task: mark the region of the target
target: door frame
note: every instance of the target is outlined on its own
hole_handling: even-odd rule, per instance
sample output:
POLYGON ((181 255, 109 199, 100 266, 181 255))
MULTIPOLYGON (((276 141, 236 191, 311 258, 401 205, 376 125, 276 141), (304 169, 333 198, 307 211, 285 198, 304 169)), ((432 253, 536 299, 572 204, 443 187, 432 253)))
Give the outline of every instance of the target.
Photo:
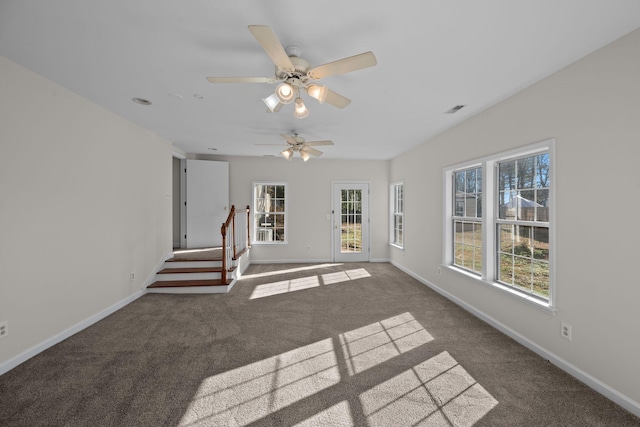
POLYGON ((184 220, 185 226, 184 232, 185 240, 184 248, 219 247, 222 243, 222 237, 219 231, 221 226, 227 218, 229 210, 229 164, 225 161, 220 161, 197 159, 185 159, 184 191, 185 203, 181 203, 185 210, 184 220), (210 189, 211 183, 216 183, 217 192, 210 189), (217 216, 219 221, 214 221, 217 216), (206 232, 200 232, 204 228, 206 232), (190 190, 194 194, 189 194, 190 190))
POLYGON ((371 258, 370 218, 370 209, 371 203, 370 199, 371 193, 371 182, 359 180, 341 180, 337 181, 332 181, 332 188, 331 197, 332 203, 332 223, 331 227, 332 257, 332 262, 370 262, 371 258), (366 198, 363 196, 363 209, 366 203, 366 218, 364 214, 365 208, 363 211, 362 235, 366 237, 366 242, 363 238, 363 248, 362 252, 345 256, 340 250, 340 241, 337 230, 341 224, 338 224, 341 212, 340 206, 335 206, 340 196, 339 192, 346 186, 358 186, 362 187, 363 192, 366 192, 366 198))
POLYGON ((180 231, 180 248, 187 248, 187 238, 186 234, 187 230, 187 226, 186 219, 187 221, 186 208, 186 158, 182 158, 180 161, 180 231))

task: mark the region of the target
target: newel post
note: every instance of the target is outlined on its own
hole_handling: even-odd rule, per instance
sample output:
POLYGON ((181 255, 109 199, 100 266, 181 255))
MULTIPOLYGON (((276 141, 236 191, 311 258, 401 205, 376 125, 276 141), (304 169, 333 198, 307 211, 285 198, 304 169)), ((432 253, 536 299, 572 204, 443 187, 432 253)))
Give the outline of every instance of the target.
POLYGON ((222 224, 221 230, 222 240, 222 264, 221 279, 223 284, 226 284, 227 278, 227 267, 226 263, 227 257, 226 250, 226 224, 222 224))
POLYGON ((251 239, 250 238, 250 207, 248 204, 246 208, 247 216, 247 238, 246 247, 249 248, 250 246, 251 239))

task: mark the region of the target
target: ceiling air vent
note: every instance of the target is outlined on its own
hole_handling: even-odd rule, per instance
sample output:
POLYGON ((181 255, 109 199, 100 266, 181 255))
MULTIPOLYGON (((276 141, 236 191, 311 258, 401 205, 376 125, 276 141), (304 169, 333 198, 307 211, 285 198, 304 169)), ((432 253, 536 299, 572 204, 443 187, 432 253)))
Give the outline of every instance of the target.
POLYGON ((452 108, 445 112, 445 114, 453 114, 455 113, 464 107, 466 106, 464 105, 457 105, 453 107, 452 108))

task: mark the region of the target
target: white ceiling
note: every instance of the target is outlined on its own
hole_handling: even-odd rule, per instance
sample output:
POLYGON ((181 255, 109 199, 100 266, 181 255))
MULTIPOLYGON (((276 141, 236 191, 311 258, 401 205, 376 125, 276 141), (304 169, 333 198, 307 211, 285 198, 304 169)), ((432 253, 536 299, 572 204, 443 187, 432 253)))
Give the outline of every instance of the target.
POLYGON ((413 0, 385 1, 363 0, 307 2, 302 0, 55 0, 0 0, 0 54, 46 77, 100 105, 167 138, 185 153, 262 156, 279 153, 280 147, 255 144, 286 144, 279 134, 296 131, 307 140, 332 139, 336 145, 321 148, 329 158, 389 159, 419 144, 633 30, 640 27, 640 0, 413 0), (343 111, 303 96, 311 114, 305 119, 294 119, 290 104, 277 113, 267 113, 261 98, 273 93, 274 84, 210 84, 206 76, 273 76, 274 65, 247 28, 251 24, 270 25, 284 46, 295 45, 302 47, 302 57, 314 66, 373 50, 378 66, 321 80, 331 89, 353 100, 343 111), (151 100, 151 107, 132 103, 134 96, 151 100), (467 106, 454 115, 443 113, 459 103, 467 106))

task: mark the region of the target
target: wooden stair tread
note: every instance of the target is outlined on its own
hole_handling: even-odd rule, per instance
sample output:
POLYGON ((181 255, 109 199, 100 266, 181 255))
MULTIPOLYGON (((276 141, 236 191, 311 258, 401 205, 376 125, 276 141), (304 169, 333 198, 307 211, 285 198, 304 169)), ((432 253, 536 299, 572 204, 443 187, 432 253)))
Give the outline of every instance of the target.
POLYGON ((188 267, 184 268, 166 268, 158 272, 158 274, 166 274, 187 273, 200 273, 219 272, 223 271, 221 267, 188 267))
POLYGON ((171 258, 166 260, 165 262, 205 262, 216 261, 220 261, 223 259, 219 257, 214 257, 192 258, 179 258, 173 257, 171 258))
POLYGON ((222 280, 218 279, 209 279, 205 280, 186 280, 164 281, 157 281, 148 286, 148 288, 154 288, 177 287, 186 287, 209 286, 226 286, 230 284, 232 280, 227 280, 226 282, 222 282, 222 280))

